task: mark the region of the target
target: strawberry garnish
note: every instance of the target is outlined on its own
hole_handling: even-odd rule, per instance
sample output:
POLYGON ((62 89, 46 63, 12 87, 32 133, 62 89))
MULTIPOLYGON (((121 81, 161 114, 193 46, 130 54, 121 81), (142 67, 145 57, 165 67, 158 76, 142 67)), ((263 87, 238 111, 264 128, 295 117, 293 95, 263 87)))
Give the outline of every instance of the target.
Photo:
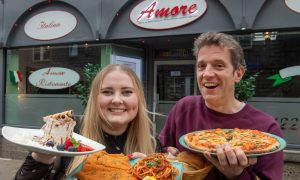
POLYGON ((76 149, 77 152, 82 152, 86 151, 84 145, 83 147, 81 143, 76 149))
POLYGON ((93 151, 95 149, 87 145, 81 144, 85 149, 85 151, 93 151))
POLYGON ((69 150, 67 149, 72 146, 72 147, 76 148, 76 152, 80 152, 91 151, 95 150, 93 148, 87 145, 81 144, 79 139, 78 141, 74 138, 67 138, 64 144, 65 144, 65 150, 69 150))
POLYGON ((71 138, 71 140, 73 147, 77 148, 80 144, 80 140, 77 141, 75 138, 71 138))
POLYGON ((65 150, 68 150, 68 147, 73 146, 73 143, 72 143, 70 138, 67 138, 64 144, 65 144, 65 150))

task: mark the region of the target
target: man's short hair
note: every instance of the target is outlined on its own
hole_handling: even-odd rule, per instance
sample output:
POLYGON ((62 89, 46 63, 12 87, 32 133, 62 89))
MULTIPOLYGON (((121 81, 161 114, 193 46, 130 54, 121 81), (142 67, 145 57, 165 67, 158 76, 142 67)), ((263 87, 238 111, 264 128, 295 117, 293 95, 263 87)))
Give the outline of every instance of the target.
POLYGON ((233 66, 234 70, 236 70, 240 65, 244 66, 246 65, 245 63, 243 50, 239 43, 230 35, 222 33, 212 32, 202 33, 196 40, 195 39, 193 52, 196 59, 197 59, 199 51, 202 47, 207 46, 217 46, 228 49, 231 55, 231 62, 233 66))

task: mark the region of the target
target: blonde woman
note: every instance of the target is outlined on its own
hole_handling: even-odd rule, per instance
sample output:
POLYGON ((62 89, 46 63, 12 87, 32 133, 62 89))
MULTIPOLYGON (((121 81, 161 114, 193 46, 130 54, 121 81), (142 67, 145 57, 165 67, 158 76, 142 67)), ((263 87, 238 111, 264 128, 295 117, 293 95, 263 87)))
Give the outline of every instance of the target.
MULTIPOLYGON (((150 132, 151 124, 148 113, 142 85, 135 73, 126 65, 111 64, 105 67, 97 74, 92 83, 90 94, 81 128, 81 134, 88 138, 104 144, 108 153, 117 153, 132 154, 135 156, 143 156, 154 152, 156 147, 156 143, 150 132)), ((15 179, 59 179, 73 171, 81 164, 83 163, 86 157, 84 156, 75 157, 73 160, 65 157, 59 158, 54 156, 41 154, 32 152, 28 156, 16 175, 15 179)))

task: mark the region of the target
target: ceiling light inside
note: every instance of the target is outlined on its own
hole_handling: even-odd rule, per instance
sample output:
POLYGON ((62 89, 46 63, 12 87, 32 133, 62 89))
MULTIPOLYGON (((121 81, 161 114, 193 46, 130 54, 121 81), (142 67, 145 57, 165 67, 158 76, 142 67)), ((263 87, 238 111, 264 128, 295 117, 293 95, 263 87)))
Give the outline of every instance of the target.
POLYGON ((253 36, 253 41, 259 41, 272 40, 276 40, 277 36, 277 32, 257 32, 259 33, 254 33, 253 36))

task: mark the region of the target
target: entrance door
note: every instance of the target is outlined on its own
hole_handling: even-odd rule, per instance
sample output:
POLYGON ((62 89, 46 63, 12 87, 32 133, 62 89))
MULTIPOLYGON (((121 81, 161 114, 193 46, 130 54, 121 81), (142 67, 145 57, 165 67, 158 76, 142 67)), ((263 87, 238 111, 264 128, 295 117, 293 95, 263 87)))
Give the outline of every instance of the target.
POLYGON ((111 63, 114 64, 125 64, 129 66, 136 74, 139 77, 140 81, 142 77, 140 76, 142 75, 141 72, 141 61, 143 60, 129 57, 115 55, 111 55, 111 63))
POLYGON ((159 133, 161 130, 165 122, 166 116, 171 108, 178 100, 185 96, 190 95, 194 95, 199 94, 198 91, 195 75, 195 60, 185 60, 181 61, 156 61, 154 65, 154 89, 153 112, 161 113, 165 116, 153 115, 153 121, 155 125, 154 129, 154 133, 159 133))

